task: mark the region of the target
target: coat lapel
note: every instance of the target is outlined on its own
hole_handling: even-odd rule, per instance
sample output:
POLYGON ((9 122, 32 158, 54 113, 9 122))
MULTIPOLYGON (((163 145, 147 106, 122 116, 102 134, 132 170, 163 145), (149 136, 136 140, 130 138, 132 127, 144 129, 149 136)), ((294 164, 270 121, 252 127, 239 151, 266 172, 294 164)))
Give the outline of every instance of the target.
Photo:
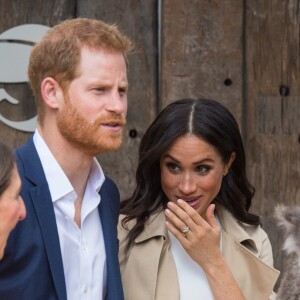
MULTIPOLYGON (((150 217, 142 233, 136 238, 134 246, 129 250, 127 262, 124 252, 124 247, 126 243, 126 238, 128 231, 122 227, 122 215, 119 221, 119 237, 121 241, 120 254, 120 260, 122 271, 122 277, 124 289, 125 299, 161 300, 170 299, 175 300, 179 300, 179 288, 176 267, 169 246, 169 239, 165 225, 165 216, 163 211, 150 217), (142 290, 139 286, 143 287, 142 290)), ((129 221, 128 226, 130 229, 133 225, 134 221, 129 221)))
POLYGON ((41 230, 49 263, 54 283, 59 300, 67 300, 65 282, 62 259, 55 215, 50 193, 43 169, 33 142, 32 137, 25 146, 18 150, 25 172, 25 176, 34 186, 29 190, 31 197, 32 203, 34 207, 41 230))
POLYGON ((266 264, 259 259, 245 247, 241 244, 235 241, 226 233, 222 234, 222 247, 223 255, 238 285, 243 292, 246 299, 268 299, 272 292, 275 284, 279 275, 279 272, 266 264))
POLYGON ((252 232, 251 236, 242 228, 230 214, 230 213, 223 208, 218 207, 217 211, 222 227, 222 253, 236 281, 243 293, 246 299, 268 299, 272 292, 275 284, 279 275, 279 271, 275 270, 272 266, 268 265, 259 258, 262 248, 262 242, 260 234, 255 232, 252 232), (248 248, 244 246, 248 244, 248 248))

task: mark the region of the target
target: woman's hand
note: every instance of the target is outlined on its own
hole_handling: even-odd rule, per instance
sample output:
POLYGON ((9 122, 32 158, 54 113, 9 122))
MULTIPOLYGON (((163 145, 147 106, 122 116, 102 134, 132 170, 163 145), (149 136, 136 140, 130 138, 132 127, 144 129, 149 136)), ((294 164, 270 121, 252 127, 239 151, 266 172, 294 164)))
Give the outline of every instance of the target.
POLYGON ((215 204, 210 204, 206 211, 206 215, 207 221, 203 218, 188 204, 182 200, 178 200, 177 204, 170 202, 168 204, 168 209, 165 211, 169 221, 166 222, 167 229, 171 231, 173 235, 177 238, 184 248, 194 261, 200 265, 202 269, 206 272, 211 268, 217 267, 218 263, 218 259, 222 259, 220 248, 220 227, 214 215, 215 204), (188 225, 189 230, 186 234, 181 231, 188 225))
POLYGON ((173 235, 177 238, 184 248, 194 261, 199 264, 205 273, 211 288, 213 295, 216 300, 245 300, 245 299, 221 253, 220 246, 220 239, 221 231, 218 223, 214 215, 215 204, 210 204, 206 211, 206 220, 202 217, 188 204, 182 200, 178 200, 176 204, 172 202, 168 202, 168 208, 165 212, 169 221, 166 222, 167 229, 171 231, 173 235), (187 233, 183 233, 183 229, 188 225, 189 229, 187 233))

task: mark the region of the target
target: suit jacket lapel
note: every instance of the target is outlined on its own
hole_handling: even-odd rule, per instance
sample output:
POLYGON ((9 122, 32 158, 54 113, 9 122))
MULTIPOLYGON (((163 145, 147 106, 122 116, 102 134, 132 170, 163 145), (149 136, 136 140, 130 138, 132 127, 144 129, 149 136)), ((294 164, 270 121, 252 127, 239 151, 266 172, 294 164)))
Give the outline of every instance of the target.
POLYGON ((65 282, 62 259, 55 215, 50 193, 43 169, 32 139, 30 139, 26 145, 18 150, 25 172, 25 177, 34 184, 30 191, 31 199, 37 215, 38 221, 40 225, 43 238, 54 283, 58 296, 60 300, 67 300, 65 282))
POLYGON ((99 211, 103 234, 104 241, 105 245, 107 266, 107 295, 106 299, 123 299, 122 292, 122 287, 120 277, 118 255, 118 250, 117 229, 116 218, 114 215, 112 210, 109 191, 105 182, 100 190, 101 200, 99 207, 99 211))

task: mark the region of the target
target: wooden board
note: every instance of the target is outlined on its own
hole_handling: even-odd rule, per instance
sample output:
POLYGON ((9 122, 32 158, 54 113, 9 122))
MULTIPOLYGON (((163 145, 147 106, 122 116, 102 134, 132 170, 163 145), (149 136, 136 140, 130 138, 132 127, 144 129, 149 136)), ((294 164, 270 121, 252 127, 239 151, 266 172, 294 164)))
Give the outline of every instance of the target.
MULTIPOLYGON (((69 18, 74 17, 76 3, 72 0, 59 0, 47 1, 39 0, 35 1, 25 0, 16 0, 12 1, 0 0, 0 33, 1 33, 15 26, 26 24, 41 24, 51 27, 63 20, 69 18)), ((23 121, 31 118, 36 115, 36 111, 34 98, 28 83, 0 83, 0 88, 4 88, 10 95, 19 100, 19 105, 14 105, 5 101, 1 102, 0 109, 0 113, 7 119, 15 121, 23 121)), ((3 141, 12 147, 17 147, 27 140, 31 133, 27 133, 16 130, 0 122, 0 140, 3 141)))
POLYGON ((273 218, 274 208, 279 202, 288 205, 300 205, 300 148, 299 144, 300 122, 300 87, 299 82, 300 78, 299 51, 299 1, 253 1, 247 1, 246 29, 247 41, 246 47, 247 51, 247 106, 245 118, 247 125, 246 143, 249 172, 256 188, 256 192, 253 210, 261 215, 265 228, 271 239, 275 260, 275 266, 282 270, 282 237, 273 218))
POLYGON ((162 32, 161 67, 162 71, 161 94, 160 108, 177 99, 190 97, 195 98, 203 97, 218 100, 227 106, 235 116, 240 124, 242 111, 242 83, 243 49, 242 45, 243 23, 243 1, 220 1, 216 0, 210 1, 184 0, 164 0, 162 4, 162 32))

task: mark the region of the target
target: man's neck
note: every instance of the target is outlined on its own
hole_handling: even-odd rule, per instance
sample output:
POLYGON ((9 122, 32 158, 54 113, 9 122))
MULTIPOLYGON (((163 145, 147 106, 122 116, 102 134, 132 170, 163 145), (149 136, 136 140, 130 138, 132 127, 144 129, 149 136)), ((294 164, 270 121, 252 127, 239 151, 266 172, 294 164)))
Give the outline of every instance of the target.
POLYGON ((92 165, 93 157, 87 155, 78 149, 73 146, 67 141, 61 135, 57 130, 49 129, 38 127, 38 131, 41 136, 47 145, 49 149, 57 161, 68 178, 79 198, 83 198, 84 193, 90 170, 92 165))

